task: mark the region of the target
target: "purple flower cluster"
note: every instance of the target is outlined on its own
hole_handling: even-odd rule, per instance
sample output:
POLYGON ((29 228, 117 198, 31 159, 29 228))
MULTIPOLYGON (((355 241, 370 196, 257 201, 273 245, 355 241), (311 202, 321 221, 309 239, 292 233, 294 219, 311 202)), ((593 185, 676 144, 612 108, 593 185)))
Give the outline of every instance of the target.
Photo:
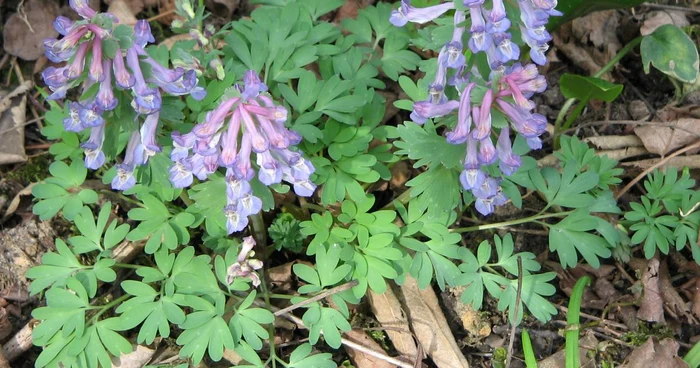
POLYGON ((196 125, 191 132, 184 134, 177 132, 172 133, 175 148, 170 155, 175 164, 170 168, 171 181, 175 187, 183 188, 192 185, 195 176, 202 181, 221 167, 226 169, 227 203, 224 209, 228 234, 241 231, 248 225, 248 216, 259 213, 263 202, 253 194, 250 182, 256 175, 250 155, 254 152, 258 180, 265 185, 277 184, 283 180, 293 185, 296 195, 311 196, 317 187, 308 179, 314 171, 313 165, 300 154, 289 149, 301 141, 300 134, 286 129, 287 109, 275 103, 267 92, 267 87, 253 70, 244 74, 243 85, 235 84, 235 97, 225 97, 216 109, 207 113, 204 121, 196 125))
MULTIPOLYGON (((525 139, 532 150, 541 148, 540 136, 546 131, 546 117, 533 111, 536 105, 529 99, 535 94, 546 90, 546 80, 539 73, 535 64, 522 65, 516 62, 520 57, 520 48, 510 40, 511 20, 507 18, 503 0, 493 0, 491 10, 484 9, 484 0, 462 0, 471 18, 471 27, 467 30, 465 24, 467 12, 455 9, 453 38, 440 51, 437 60, 437 70, 435 78, 429 88, 428 100, 415 102, 411 118, 415 123, 422 124, 428 119, 448 115, 457 110, 457 123, 454 129, 446 134, 447 141, 452 144, 466 144, 466 155, 460 181, 464 189, 470 191, 476 198, 475 208, 484 215, 492 213, 495 207, 508 201, 500 188, 498 179, 489 176, 483 171, 484 166, 498 163, 501 173, 506 176, 512 175, 521 166, 522 158, 513 153, 510 135, 511 128, 525 139), (465 69, 463 35, 469 31, 468 47, 473 53, 485 52, 491 71, 489 80, 482 83, 483 97, 479 103, 475 103, 472 95, 477 86, 477 79, 465 69), (503 128, 497 133, 492 130, 492 109, 500 111, 509 119, 510 125, 503 128), (449 100, 444 91, 447 85, 456 87, 460 100, 449 100), (449 69, 455 70, 448 78, 449 69)), ((519 25, 525 41, 531 48, 530 57, 536 64, 543 65, 546 61, 544 53, 551 38, 545 27, 549 17, 562 14, 555 10, 556 0, 518 0, 521 16, 519 25)), ((392 12, 390 20, 395 26, 402 26, 408 22, 425 23, 454 8, 454 1, 420 9, 412 7, 409 0, 402 0, 400 8, 392 12)))
POLYGON ((125 51, 117 47, 112 58, 105 51, 105 45, 112 48, 119 44, 113 35, 117 19, 109 13, 99 13, 89 7, 86 0, 69 0, 70 6, 84 19, 76 22, 60 15, 54 22, 54 27, 62 37, 58 39, 46 39, 44 43, 48 59, 55 63, 67 63, 59 67, 50 66, 41 75, 52 92, 48 99, 63 99, 69 89, 82 84, 83 93, 98 85, 96 94, 88 99, 69 103, 69 115, 64 121, 65 130, 75 132, 91 129, 89 140, 81 145, 85 152, 85 167, 96 169, 104 165, 105 157, 102 148, 105 137, 105 112, 114 110, 118 103, 114 88, 130 91, 133 98, 131 104, 138 116, 145 115, 145 120, 139 131, 135 131, 129 140, 125 157, 122 163, 117 166, 117 174, 112 183, 113 189, 124 190, 136 184, 132 173, 135 167, 144 163, 161 148, 155 141, 163 93, 177 96, 190 94, 195 98, 202 99, 206 93, 204 89, 197 86, 198 81, 195 71, 181 68, 169 69, 159 64, 146 53, 145 46, 155 41, 147 21, 141 20, 134 26, 131 46, 125 51), (141 69, 141 62, 147 63, 152 71, 147 79, 141 69), (84 65, 90 61, 86 73, 84 65))

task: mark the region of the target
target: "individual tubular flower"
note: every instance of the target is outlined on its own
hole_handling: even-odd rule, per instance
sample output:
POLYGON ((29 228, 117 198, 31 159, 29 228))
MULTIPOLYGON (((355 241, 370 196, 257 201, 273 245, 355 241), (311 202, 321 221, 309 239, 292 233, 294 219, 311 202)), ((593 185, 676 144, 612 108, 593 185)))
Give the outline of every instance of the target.
POLYGON ((111 183, 112 189, 124 191, 134 186, 136 182, 134 175, 134 169, 143 163, 144 155, 143 147, 139 131, 135 131, 131 135, 127 145, 124 161, 116 166, 116 170, 117 172, 111 183))
POLYGON ((242 231, 247 225, 249 216, 256 214, 262 209, 262 201, 253 192, 250 182, 257 176, 257 180, 264 185, 273 185, 284 181, 292 185, 298 196, 311 196, 317 187, 309 180, 315 169, 312 164, 291 148, 300 142, 301 138, 296 132, 289 131, 284 125, 287 119, 287 111, 283 106, 277 105, 267 93, 267 87, 253 70, 244 74, 243 85, 238 84, 233 87, 239 94, 224 98, 217 108, 207 113, 204 120, 193 128, 191 132, 184 134, 177 132, 172 133, 174 145, 171 157, 174 163, 170 170, 171 181, 175 187, 186 187, 192 184, 195 176, 203 181, 220 167, 226 169, 226 204, 223 209, 228 233, 242 231))
POLYGON ((455 8, 453 2, 449 2, 424 8, 416 8, 410 5, 410 0, 402 0, 399 8, 393 11, 390 18, 390 22, 397 27, 403 26, 409 22, 412 22, 421 24, 429 22, 450 10, 455 8))
POLYGON ((256 271, 262 268, 264 262, 253 258, 256 255, 253 249, 256 243, 252 236, 244 238, 236 262, 227 268, 227 278, 226 280, 228 284, 232 284, 236 278, 246 278, 250 280, 254 287, 258 287, 261 282, 260 278, 256 271))

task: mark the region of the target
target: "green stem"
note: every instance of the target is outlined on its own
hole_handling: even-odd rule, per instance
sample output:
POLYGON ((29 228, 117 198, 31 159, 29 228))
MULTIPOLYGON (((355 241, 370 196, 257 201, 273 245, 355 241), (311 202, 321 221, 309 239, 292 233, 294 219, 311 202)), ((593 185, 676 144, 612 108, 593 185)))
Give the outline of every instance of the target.
POLYGON ((187 192, 187 190, 183 189, 179 197, 188 207, 190 206, 194 203, 190 198, 187 192))
POLYGON ((131 296, 130 294, 126 294, 101 307, 101 310, 90 319, 90 325, 94 324, 99 318, 101 315, 115 306, 132 297, 131 296))
MULTIPOLYGON (((273 358, 277 357, 274 343, 275 335, 274 323, 270 323, 268 327, 268 335, 269 333, 268 343, 270 351, 269 352, 273 368, 276 368, 278 362, 273 358)), ((260 278, 262 281, 260 285, 261 290, 263 293, 264 300, 268 309, 271 310, 270 295, 268 291, 265 279, 265 271, 263 267, 258 271, 260 274, 260 278)))
POLYGON ((115 265, 114 266, 122 268, 133 269, 138 269, 143 268, 148 266, 137 265, 129 264, 118 263, 115 263, 115 265))
POLYGON ((318 212, 325 212, 327 209, 322 206, 316 204, 310 203, 303 203, 302 205, 301 203, 301 208, 310 209, 312 209, 318 212))
POLYGON ((391 209, 395 207, 394 203, 397 201, 405 205, 410 201, 411 197, 411 189, 408 189, 392 201, 383 207, 382 210, 384 210, 391 209))
MULTIPOLYGON (((610 70, 625 56, 642 42, 644 36, 640 36, 629 42, 624 48, 623 48, 604 66, 596 73, 592 77, 599 78, 610 70)), ((562 129, 562 125, 569 111, 576 101, 578 99, 570 98, 565 103, 559 113, 555 122, 554 129, 554 145, 556 150, 559 146, 559 136, 562 129)))
POLYGON ((488 224, 484 224, 475 226, 453 229, 452 232, 459 233, 463 233, 484 230, 498 228, 532 222, 542 219, 566 216, 574 211, 567 211, 565 212, 540 214, 524 218, 508 221, 498 223, 488 224))

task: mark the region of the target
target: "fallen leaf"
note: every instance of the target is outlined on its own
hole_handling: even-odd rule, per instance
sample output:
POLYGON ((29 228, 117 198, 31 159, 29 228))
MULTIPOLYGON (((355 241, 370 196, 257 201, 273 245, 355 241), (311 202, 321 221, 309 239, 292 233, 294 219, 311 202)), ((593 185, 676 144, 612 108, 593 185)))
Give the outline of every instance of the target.
POLYGON ((270 282, 274 287, 276 291, 286 291, 292 289, 292 267, 295 262, 290 262, 271 268, 266 274, 270 282))
MULTIPOLYGON (((141 11, 136 11, 131 7, 130 3, 127 3, 126 0, 112 0, 110 6, 109 4, 108 12, 116 16, 120 23, 121 24, 132 26, 136 24, 138 20, 134 15, 141 11)), ((141 2, 141 8, 143 8, 143 4, 141 2)), ((133 0, 127 0, 131 2, 133 0)))
POLYGON ((371 309, 375 317, 382 327, 388 327, 389 329, 385 330, 397 351, 404 356, 414 359, 416 358, 418 351, 410 330, 409 324, 400 302, 392 290, 389 286, 383 294, 378 294, 370 290, 367 295, 371 309), (406 330, 403 332, 398 330, 406 330))
POLYGON ((647 14, 647 16, 640 29, 640 35, 645 36, 651 34, 659 27, 663 25, 670 24, 680 27, 684 27, 690 24, 683 12, 671 10, 665 10, 661 11, 653 11, 647 14))
POLYGON ((640 308, 637 312, 637 317, 642 320, 652 322, 665 322, 664 313, 664 305, 663 300, 661 297, 659 283, 659 269, 660 265, 659 260, 654 258, 648 261, 646 266, 642 274, 642 283, 644 287, 640 308))
POLYGON ((462 353, 450 330, 450 327, 442 311, 436 295, 430 287, 421 290, 413 277, 407 276, 401 290, 409 320, 413 330, 424 349, 438 368, 468 368, 469 364, 462 353))
POLYGON ((700 318, 700 276, 696 276, 695 279, 695 289, 693 295, 693 300, 692 311, 695 316, 699 318, 700 318))
POLYGON ((60 9, 56 0, 29 0, 24 2, 24 6, 19 8, 17 13, 13 13, 8 19, 2 31, 5 51, 24 60, 31 61, 38 59, 44 52, 44 39, 49 38, 55 38, 58 34, 53 26, 53 21, 59 14, 60 9))
MULTIPOLYGON (((367 354, 349 347, 345 345, 345 350, 354 364, 355 367, 360 368, 394 368, 394 365, 386 361, 367 354)), ((344 334, 347 338, 356 343, 375 351, 383 351, 383 348, 363 331, 354 329, 344 334)))
POLYGON ((214 14, 218 16, 222 17, 226 19, 230 19, 234 12, 238 8, 240 4, 240 0, 206 0, 206 7, 214 14))
POLYGON ((23 162, 27 159, 24 147, 24 127, 26 119, 26 94, 20 97, 10 98, 3 98, 0 102, 0 165, 23 162))
POLYGON ((662 156, 678 148, 683 147, 696 141, 700 135, 700 119, 688 118, 682 118, 666 124, 673 126, 657 126, 651 124, 635 128, 634 132, 641 140, 647 150, 652 153, 658 154, 662 156))
MULTIPOLYGON (((126 9, 128 9, 130 14, 133 16, 142 12, 145 6, 144 1, 145 0, 104 0, 106 4, 110 6, 111 8, 111 4, 117 1, 121 1, 122 2, 126 5, 126 9)), ((121 18, 118 17, 120 20, 121 22, 121 18)))
POLYGON ((626 362, 621 365, 620 368, 634 368, 643 367, 666 368, 688 368, 688 364, 683 361, 678 355, 679 344, 675 340, 669 339, 665 339, 660 342, 653 336, 643 344, 634 349, 627 358, 626 362))
MULTIPOLYGON (((657 168, 662 169, 668 167, 696 169, 700 168, 700 155, 693 155, 689 156, 680 156, 674 157, 657 168)), ((657 164, 664 159, 659 158, 657 159, 650 159, 642 160, 631 162, 623 162, 619 164, 626 166, 632 166, 637 167, 641 169, 647 169, 651 167, 657 167, 657 164)))
POLYGON ((631 147, 638 147, 644 145, 639 137, 632 135, 625 135, 623 136, 595 136, 589 137, 584 139, 584 142, 590 143, 597 147, 598 149, 611 150, 626 148, 631 147))
POLYGON ((688 307, 672 283, 670 274, 668 269, 668 265, 666 259, 660 264, 659 271, 659 285, 660 293, 666 309, 673 318, 684 317, 691 319, 690 323, 694 323, 693 318, 688 307))
POLYGON ((350 18, 354 19, 357 18, 358 10, 366 7, 371 5, 377 1, 375 0, 347 0, 344 5, 339 8, 336 13, 333 21, 336 23, 340 23, 343 19, 350 18))

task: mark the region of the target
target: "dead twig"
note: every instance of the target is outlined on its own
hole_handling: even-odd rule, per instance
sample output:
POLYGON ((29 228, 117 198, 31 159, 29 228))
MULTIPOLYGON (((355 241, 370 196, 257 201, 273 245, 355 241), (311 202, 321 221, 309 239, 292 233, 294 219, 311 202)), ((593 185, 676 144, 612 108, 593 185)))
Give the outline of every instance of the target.
POLYGON ((294 310, 304 306, 315 302, 325 298, 332 295, 342 292, 351 288, 358 285, 358 280, 354 280, 325 291, 313 297, 274 312, 274 316, 280 316, 290 312, 294 310))
POLYGON ((633 186, 638 182, 642 180, 648 174, 658 167, 662 166, 673 158, 680 155, 684 153, 700 147, 700 139, 694 143, 695 144, 690 145, 671 154, 645 170, 636 177, 621 190, 615 195, 615 199, 617 200, 629 190, 633 186))
MULTIPOLYGON (((518 318, 519 310, 520 308, 523 278, 522 275, 522 257, 518 257, 517 260, 518 275, 518 279, 516 297, 514 313, 516 319, 518 318)), ((506 368, 510 368, 511 361, 513 354, 515 335, 517 325, 514 323, 511 328, 509 339, 508 351, 507 352, 506 368)))

